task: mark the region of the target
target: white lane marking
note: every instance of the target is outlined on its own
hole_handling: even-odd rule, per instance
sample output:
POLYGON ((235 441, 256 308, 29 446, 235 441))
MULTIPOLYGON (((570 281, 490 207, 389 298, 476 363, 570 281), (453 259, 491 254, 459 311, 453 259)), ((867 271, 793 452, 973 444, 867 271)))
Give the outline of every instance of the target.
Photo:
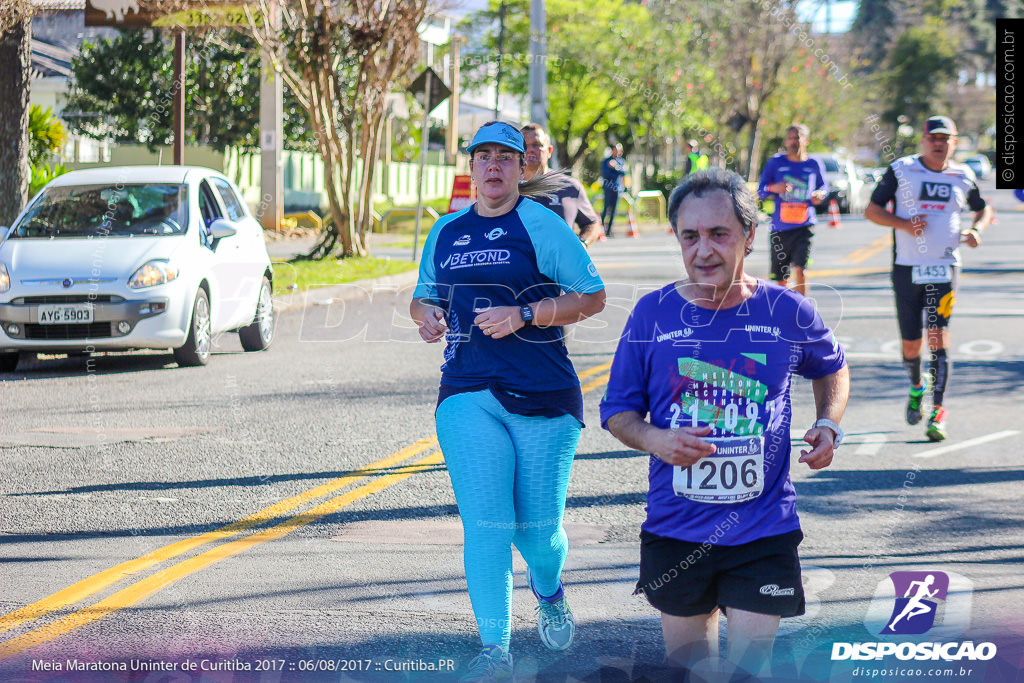
POLYGON ((857 455, 876 455, 888 441, 888 435, 880 433, 869 433, 860 436, 861 443, 853 454, 857 455))
POLYGON ((929 458, 970 447, 1006 438, 1018 434, 1019 430, 1006 430, 961 442, 913 454, 914 457, 925 458, 929 458))
POLYGON ((902 356, 902 341, 899 339, 892 339, 883 343, 880 348, 880 352, 893 356, 902 356))
POLYGON ((997 341, 991 340, 976 340, 959 345, 958 349, 959 353, 970 356, 1000 356, 1004 350, 1003 344, 997 341))

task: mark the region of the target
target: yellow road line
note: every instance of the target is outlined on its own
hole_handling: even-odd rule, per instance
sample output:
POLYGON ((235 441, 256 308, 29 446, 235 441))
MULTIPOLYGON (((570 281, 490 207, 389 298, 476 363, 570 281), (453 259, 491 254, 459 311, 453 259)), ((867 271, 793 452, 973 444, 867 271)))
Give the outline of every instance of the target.
POLYGON ((149 576, 86 608, 0 644, 0 660, 64 635, 121 609, 130 607, 191 574, 263 543, 281 538, 292 532, 405 479, 428 466, 443 464, 443 457, 440 452, 435 452, 390 474, 363 485, 269 528, 237 540, 217 546, 199 555, 189 558, 149 576))
POLYGON ((610 372, 587 383, 580 388, 583 394, 601 387, 608 383, 610 376, 610 372))
POLYGON ((226 539, 270 521, 310 501, 331 493, 373 474, 378 470, 387 468, 437 446, 436 435, 412 444, 385 458, 268 507, 227 526, 162 547, 136 559, 122 563, 82 580, 39 601, 0 617, 0 633, 58 610, 66 608, 134 573, 202 546, 226 539))
POLYGON ((607 370, 611 367, 611 361, 598 365, 578 374, 578 378, 582 380, 607 370))
MULTIPOLYGON (((398 483, 429 466, 443 464, 443 453, 435 452, 417 461, 273 526, 242 538, 218 545, 198 555, 184 560, 142 579, 88 607, 0 644, 0 660, 59 637, 119 610, 134 605, 184 577, 255 546, 281 537, 372 494, 398 483)), ((121 580, 125 575, 151 566, 212 542, 225 539, 266 522, 302 504, 369 476, 375 470, 388 468, 438 444, 435 435, 413 444, 386 458, 281 502, 220 529, 172 544, 134 560, 120 564, 68 587, 46 598, 0 618, 0 632, 69 606, 121 580)), ((603 375, 582 386, 580 391, 587 393, 607 383, 609 376, 603 375)), ((609 362, 588 369, 579 375, 581 379, 598 374, 611 366, 609 362)))
POLYGON ((872 274, 883 274, 891 272, 891 268, 849 268, 847 269, 815 270, 806 272, 807 278, 819 278, 845 276, 863 275, 872 274))
POLYGON ((856 263, 860 263, 881 251, 892 245, 892 234, 888 233, 877 239, 868 245, 857 250, 849 254, 841 260, 856 263))

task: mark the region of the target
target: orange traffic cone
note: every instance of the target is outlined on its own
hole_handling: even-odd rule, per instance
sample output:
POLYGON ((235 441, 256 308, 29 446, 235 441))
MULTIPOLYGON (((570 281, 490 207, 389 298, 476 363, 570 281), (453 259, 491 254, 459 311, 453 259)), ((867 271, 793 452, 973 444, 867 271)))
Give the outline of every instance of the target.
POLYGON ((639 238, 639 234, 633 210, 631 205, 627 205, 627 216, 629 224, 629 227, 626 234, 627 237, 635 238, 639 238))
POLYGON ((835 229, 841 229, 842 225, 841 224, 839 208, 837 201, 834 199, 829 202, 829 227, 835 229))

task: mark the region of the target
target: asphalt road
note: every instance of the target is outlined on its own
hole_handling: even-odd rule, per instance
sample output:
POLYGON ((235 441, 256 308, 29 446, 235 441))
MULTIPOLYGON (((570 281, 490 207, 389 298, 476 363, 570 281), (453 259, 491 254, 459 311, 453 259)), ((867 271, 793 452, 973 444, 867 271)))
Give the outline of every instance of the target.
MULTIPOLYGON (((274 347, 264 354, 244 354, 233 336, 222 336, 208 368, 178 369, 168 354, 145 352, 79 358, 45 357, 0 380, 0 677, 4 681, 450 680, 479 647, 461 567, 461 527, 431 422, 442 348, 420 343, 407 314, 408 286, 280 313, 274 347), (68 670, 72 662, 101 671, 68 670)), ((901 367, 887 268, 886 229, 846 216, 841 230, 818 229, 813 251, 812 296, 846 348, 853 380, 845 443, 831 469, 813 472, 792 460, 805 538, 801 550, 808 592, 807 615, 784 621, 776 650, 775 681, 913 680, 1020 681, 1024 648, 1024 512, 1020 503, 1024 470, 1024 427, 1015 413, 1024 398, 1024 220, 1009 192, 987 191, 1000 212, 982 247, 968 253, 954 315, 953 376, 947 398, 950 439, 935 445, 902 419, 907 384, 901 367), (894 606, 891 572, 928 571, 950 579, 934 628, 909 640, 994 642, 998 653, 987 661, 829 661, 836 643, 893 641, 877 634, 894 606), (859 666, 893 669, 890 676, 856 670, 859 666)), ((649 226, 638 240, 622 238, 595 245, 592 253, 607 285, 610 303, 602 315, 573 329, 568 343, 584 385, 587 422, 574 466, 565 515, 571 548, 564 577, 578 626, 577 643, 565 654, 543 650, 517 554, 513 644, 519 680, 628 680, 660 676, 660 626, 655 611, 633 594, 648 458, 625 449, 599 426, 597 407, 619 332, 635 299, 681 275, 679 251, 663 228, 649 226)), ((809 383, 794 385, 794 425, 803 430, 814 418, 809 383)), ((749 270, 767 274, 767 237, 761 234, 749 270)))

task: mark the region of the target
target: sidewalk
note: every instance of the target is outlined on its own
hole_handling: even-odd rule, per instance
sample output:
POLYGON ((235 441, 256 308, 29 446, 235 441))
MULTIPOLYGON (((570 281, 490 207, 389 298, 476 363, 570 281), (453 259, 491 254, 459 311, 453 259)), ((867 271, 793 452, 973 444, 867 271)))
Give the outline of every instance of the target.
MULTIPOLYGON (((375 289, 401 289, 415 285, 418 271, 412 270, 407 272, 378 278, 361 280, 289 294, 282 294, 274 296, 274 308, 278 312, 315 305, 327 305, 335 301, 350 300, 371 295, 375 289)), ((286 261, 309 252, 317 242, 318 235, 299 232, 291 236, 280 237, 271 233, 265 233, 267 250, 272 261, 286 261)), ((387 243, 408 239, 403 235, 372 234, 371 239, 372 255, 383 258, 410 259, 411 249, 387 249, 387 243)), ((422 234, 420 248, 426 236, 422 234)))

